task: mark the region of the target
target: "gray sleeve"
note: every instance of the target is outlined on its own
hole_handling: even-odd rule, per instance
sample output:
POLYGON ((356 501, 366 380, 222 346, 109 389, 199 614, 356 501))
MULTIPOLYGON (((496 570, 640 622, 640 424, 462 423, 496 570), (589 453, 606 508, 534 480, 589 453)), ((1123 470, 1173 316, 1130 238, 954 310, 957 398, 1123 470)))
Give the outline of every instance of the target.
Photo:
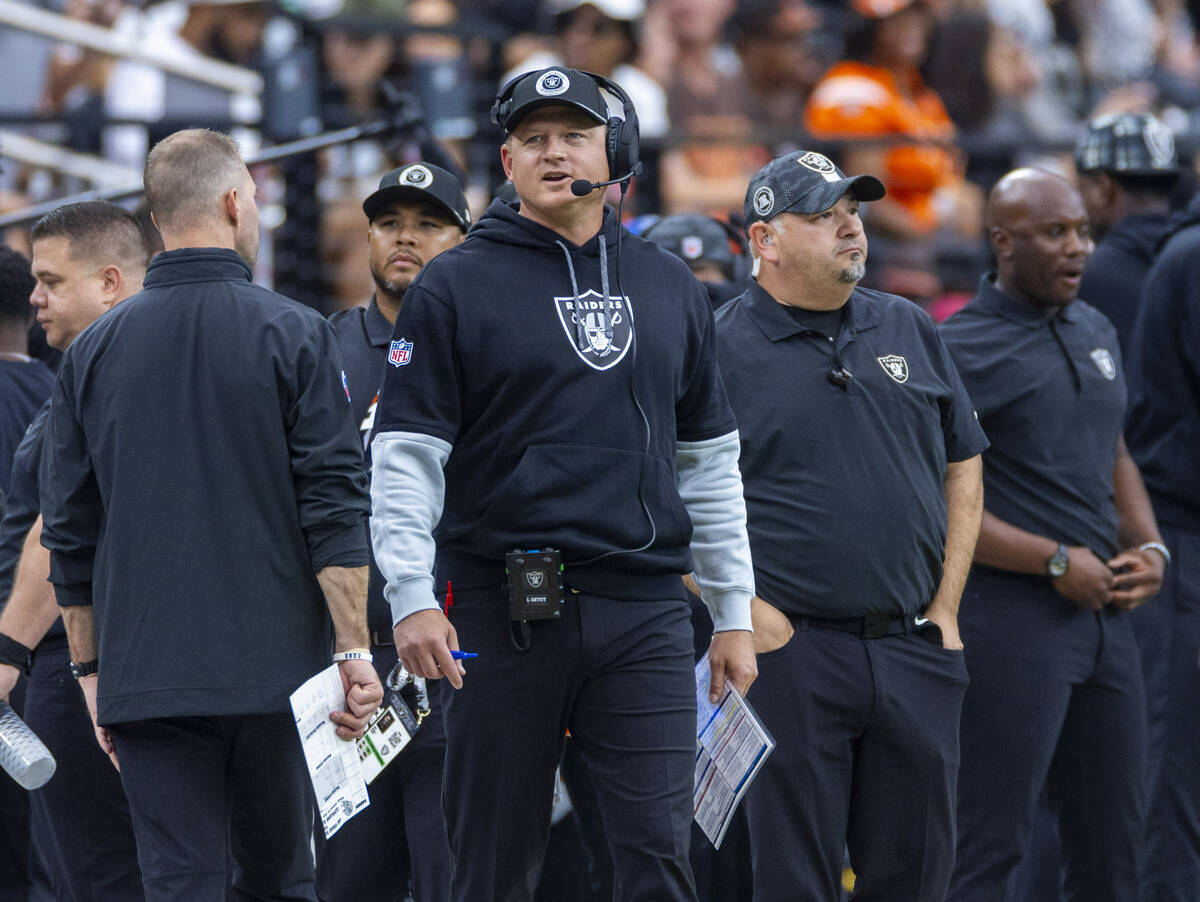
POLYGON ((372 443, 371 516, 370 529, 376 562, 385 580, 384 595, 391 608, 393 624, 418 611, 438 608, 434 593, 433 567, 436 549, 433 531, 441 517, 444 502, 445 484, 443 469, 451 450, 449 443, 429 435, 406 432, 385 432, 377 435, 372 443))
POLYGON ((693 442, 676 442, 677 489, 693 523, 692 549, 696 581, 714 622, 714 631, 751 630, 750 604, 754 593, 754 579, 746 523, 746 512, 739 466, 740 442, 738 433, 734 431, 711 439, 693 442))

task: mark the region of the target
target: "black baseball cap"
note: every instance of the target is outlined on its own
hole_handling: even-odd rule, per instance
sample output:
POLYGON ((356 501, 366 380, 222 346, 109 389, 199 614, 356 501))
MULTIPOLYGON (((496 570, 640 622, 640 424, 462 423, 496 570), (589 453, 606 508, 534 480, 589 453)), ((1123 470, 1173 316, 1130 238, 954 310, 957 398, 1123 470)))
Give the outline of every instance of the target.
POLYGON ((728 278, 732 278, 735 260, 733 250, 730 245, 731 234, 723 224, 708 216, 699 214, 676 214, 659 220, 643 231, 642 236, 664 250, 690 263, 710 263, 722 268, 728 278))
POLYGON ((873 176, 863 175, 848 177, 825 156, 816 152, 799 150, 772 160, 751 178, 744 201, 744 216, 746 227, 757 221, 768 221, 780 213, 789 212, 805 215, 822 212, 832 207, 849 190, 858 200, 866 202, 881 199, 886 194, 882 182, 873 176))
POLYGON ((609 118, 609 111, 595 79, 588 72, 564 67, 551 67, 530 72, 516 77, 502 88, 492 106, 492 121, 510 134, 522 118, 535 109, 552 105, 564 105, 576 108, 592 118, 599 124, 606 124, 609 118))
POLYGON ((1142 113, 1125 113, 1097 118, 1088 123, 1075 148, 1075 167, 1082 172, 1097 170, 1130 175, 1173 175, 1180 172, 1173 133, 1167 125, 1153 115, 1142 113))
POLYGON ((387 204, 402 200, 427 201, 443 208, 465 233, 471 224, 471 216, 466 198, 458 179, 446 170, 427 162, 418 162, 392 170, 382 177, 378 189, 363 202, 362 207, 369 221, 373 220, 380 210, 387 204))

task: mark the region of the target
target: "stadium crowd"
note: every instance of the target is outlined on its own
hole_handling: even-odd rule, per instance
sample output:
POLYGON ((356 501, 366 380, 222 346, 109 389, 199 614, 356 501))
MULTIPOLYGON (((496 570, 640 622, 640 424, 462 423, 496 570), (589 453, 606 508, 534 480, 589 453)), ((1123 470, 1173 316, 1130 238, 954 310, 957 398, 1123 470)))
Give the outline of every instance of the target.
POLYGON ((52 782, 29 793, 0 776, 0 901, 151 899, 608 900, 873 900, 1197 902, 1200 893, 1200 487, 1200 193, 1200 5, 1180 0, 37 0, 0 27, 0 689, 59 760, 52 782), (342 740, 357 738, 380 702, 414 709, 414 738, 371 787, 372 806, 325 838, 286 695, 333 661, 347 698, 333 718, 342 740), (745 693, 778 743, 717 849, 692 822, 696 660, 708 653, 714 699, 730 684, 745 693), (92 199, 88 163, 143 180, 138 190, 92 199), (262 90, 237 91, 205 69, 260 77, 262 90), (94 25, 106 36, 71 45, 55 27, 94 25), (49 164, 4 146, 41 141, 49 164))

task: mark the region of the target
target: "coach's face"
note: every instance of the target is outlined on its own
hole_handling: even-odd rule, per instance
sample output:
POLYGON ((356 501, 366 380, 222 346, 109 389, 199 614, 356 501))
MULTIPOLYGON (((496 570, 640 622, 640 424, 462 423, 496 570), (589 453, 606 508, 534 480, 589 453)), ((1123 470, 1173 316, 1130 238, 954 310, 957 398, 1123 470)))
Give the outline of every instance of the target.
POLYGON ((369 266, 377 286, 391 296, 399 298, 426 264, 437 255, 462 241, 463 233, 458 224, 443 210, 434 204, 418 201, 398 201, 383 206, 371 222, 368 231, 369 266))
POLYGON ((105 268, 88 261, 77 260, 72 256, 70 242, 66 237, 56 236, 35 241, 32 250, 32 272, 37 282, 29 300, 37 311, 37 319, 45 331, 48 343, 56 349, 64 350, 79 333, 104 313, 108 306, 105 288, 105 268))
POLYGON ((555 214, 573 205, 588 207, 602 203, 603 192, 595 191, 584 197, 577 197, 569 190, 573 180, 581 179, 596 182, 609 179, 604 125, 568 106, 549 106, 532 111, 521 120, 501 148, 501 158, 506 176, 511 180, 524 207, 555 214))

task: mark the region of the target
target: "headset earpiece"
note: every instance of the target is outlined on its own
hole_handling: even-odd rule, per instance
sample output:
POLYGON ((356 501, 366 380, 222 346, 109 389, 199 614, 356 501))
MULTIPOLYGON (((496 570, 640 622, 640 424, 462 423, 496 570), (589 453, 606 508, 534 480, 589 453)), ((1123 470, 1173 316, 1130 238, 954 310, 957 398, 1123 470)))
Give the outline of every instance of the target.
POLYGON ((639 157, 640 144, 639 137, 639 125, 636 111, 629 95, 617 83, 594 73, 586 72, 602 90, 607 91, 622 102, 622 117, 609 116, 606 126, 606 150, 609 167, 609 179, 618 179, 630 174, 637 174, 641 169, 639 157))

